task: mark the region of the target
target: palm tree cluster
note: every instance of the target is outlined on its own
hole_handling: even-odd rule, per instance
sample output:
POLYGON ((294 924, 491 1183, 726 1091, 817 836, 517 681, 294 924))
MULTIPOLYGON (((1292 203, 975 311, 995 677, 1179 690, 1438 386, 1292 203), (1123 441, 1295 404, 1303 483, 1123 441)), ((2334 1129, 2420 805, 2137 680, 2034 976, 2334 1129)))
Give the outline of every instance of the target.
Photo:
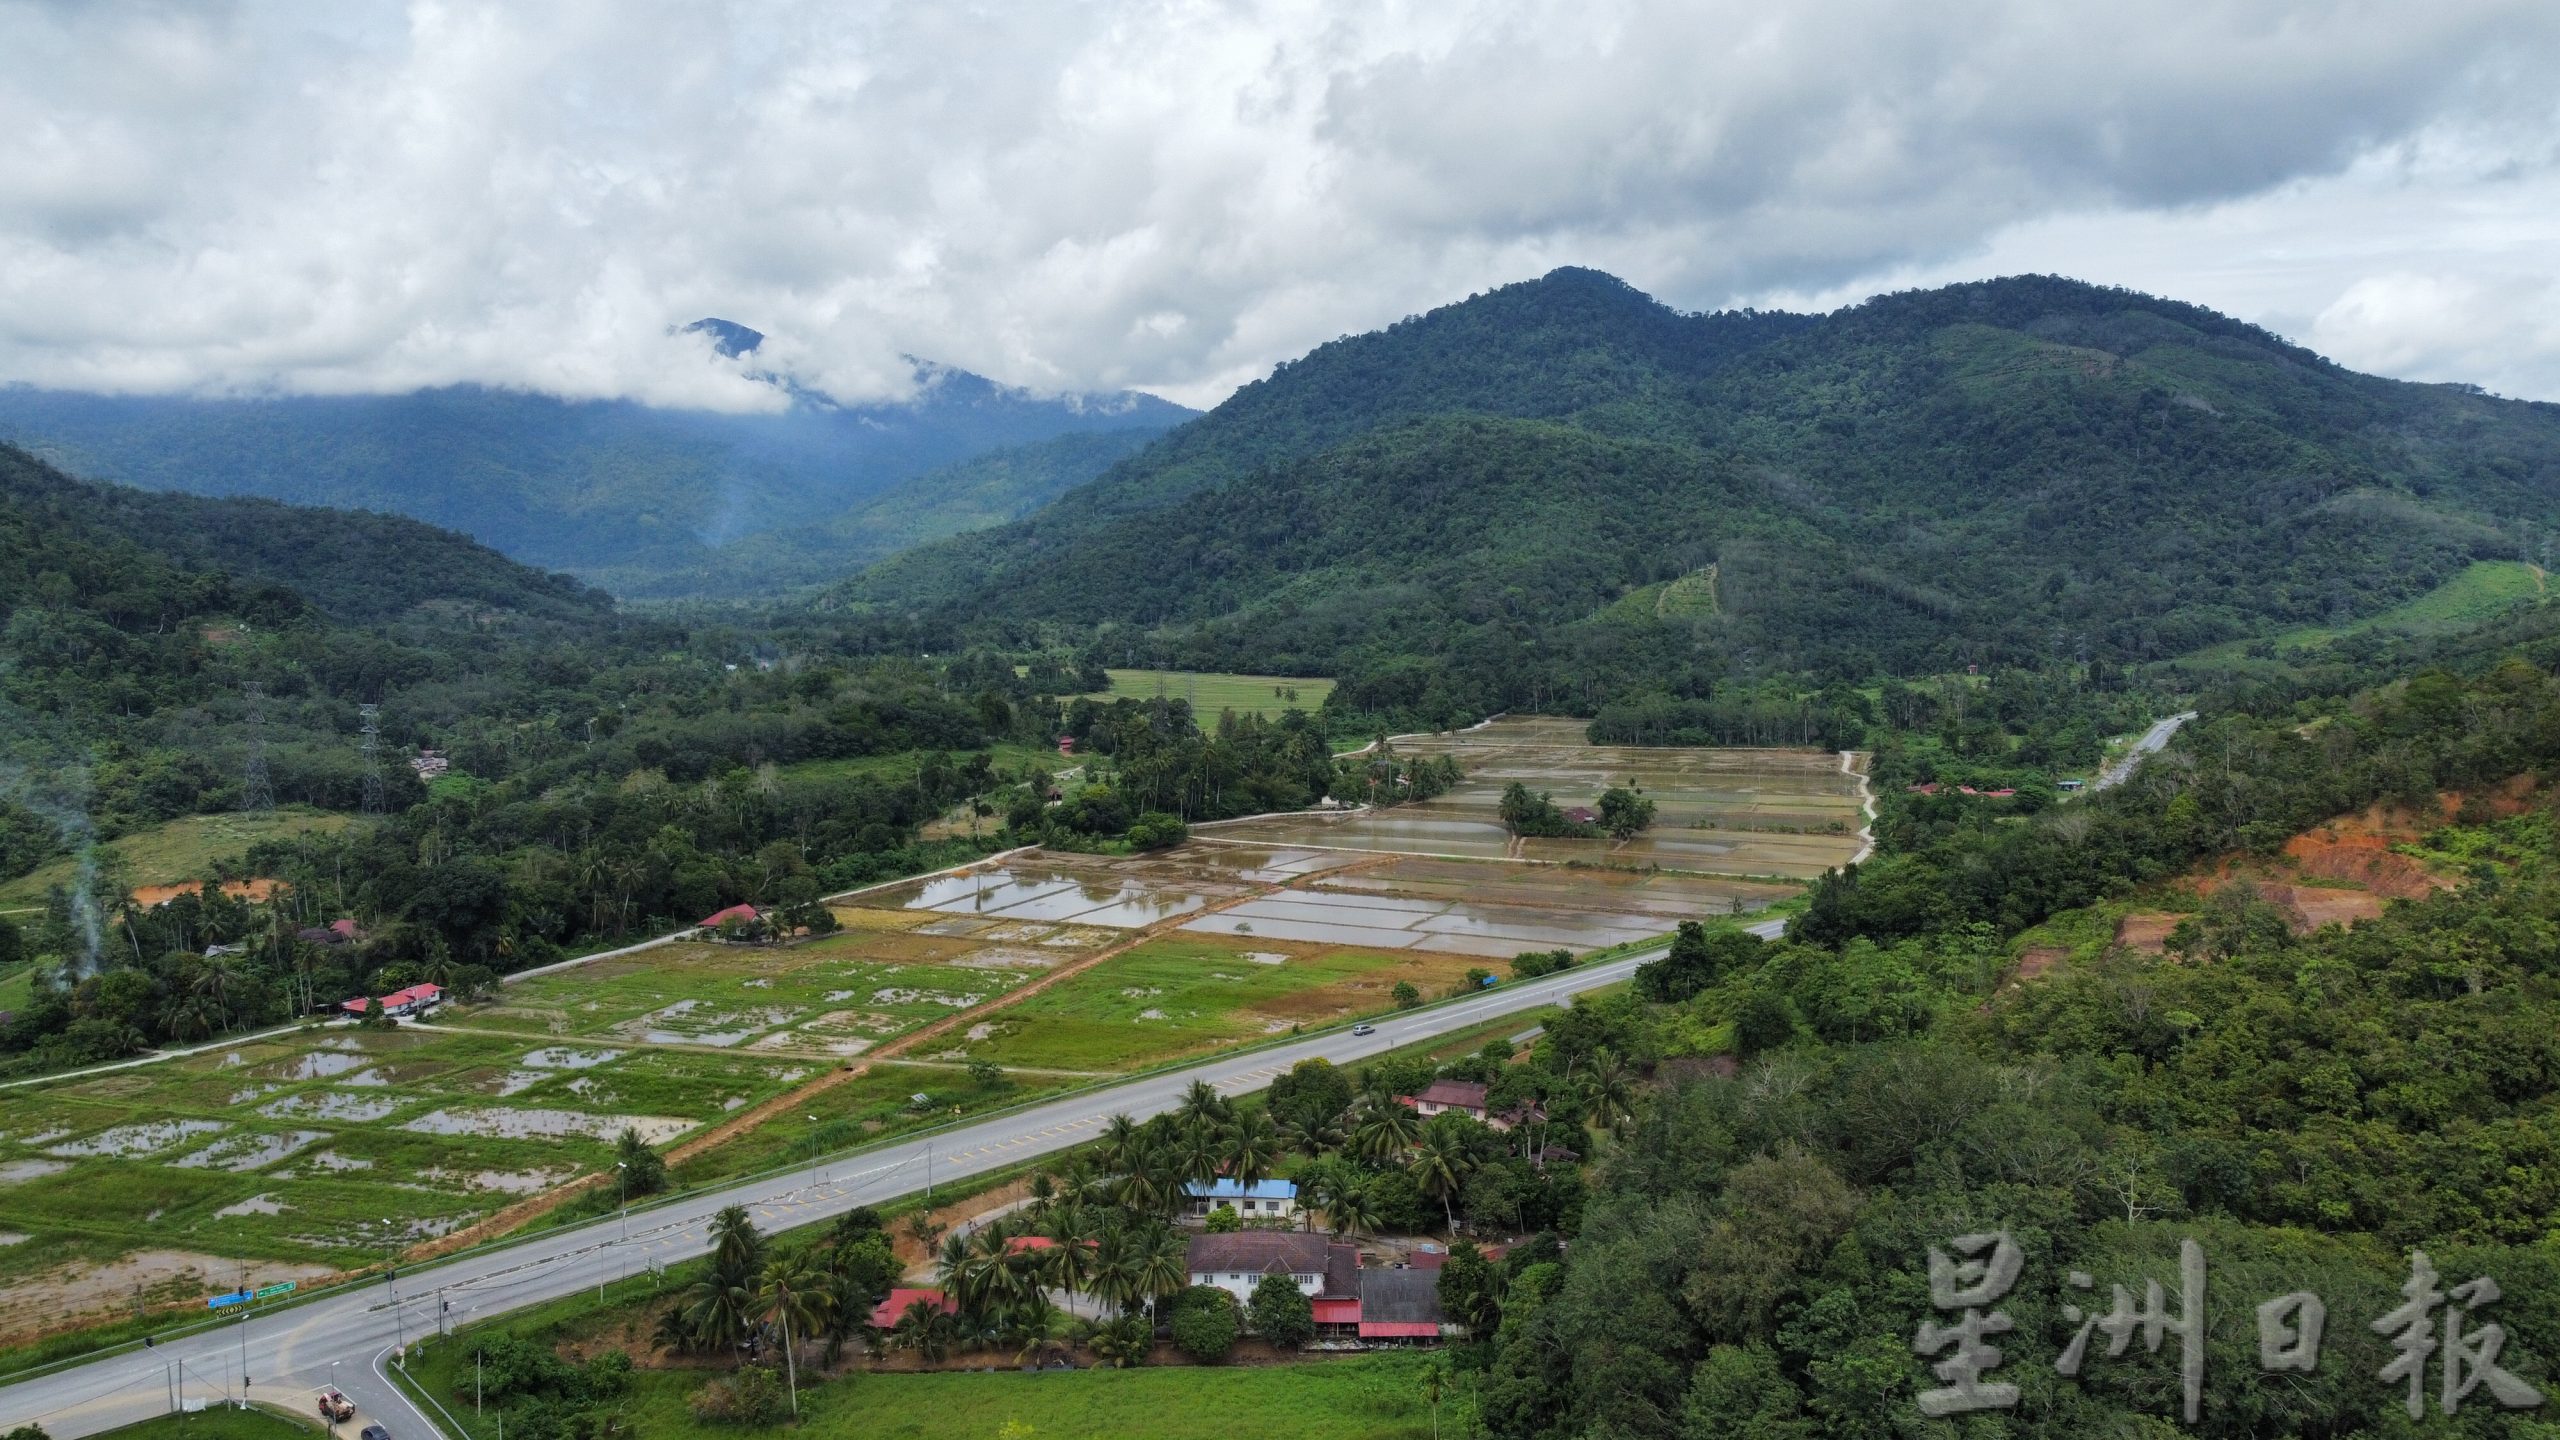
POLYGON ((839 1217, 815 1243, 798 1247, 778 1247, 757 1229, 744 1207, 732 1205, 715 1215, 709 1268, 660 1316, 654 1338, 662 1347, 686 1354, 730 1352, 742 1363, 774 1347, 781 1352, 796 1414, 796 1368, 799 1349, 814 1343, 822 1346, 825 1360, 834 1362, 896 1278, 897 1267, 876 1214, 863 1207, 839 1217))

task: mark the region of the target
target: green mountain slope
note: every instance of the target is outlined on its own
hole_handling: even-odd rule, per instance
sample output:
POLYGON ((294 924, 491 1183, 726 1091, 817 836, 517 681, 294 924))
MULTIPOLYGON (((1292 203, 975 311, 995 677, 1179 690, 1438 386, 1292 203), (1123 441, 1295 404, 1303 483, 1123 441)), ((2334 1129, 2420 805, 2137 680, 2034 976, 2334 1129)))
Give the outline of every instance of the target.
POLYGON ((2356 375, 2227 316, 2125 291, 2036 276, 1892 296, 1828 316, 1678 316, 1602 275, 1564 271, 1315 352, 1024 522, 899 555, 838 594, 850 612, 961 625, 1050 621, 1144 627, 1147 647, 1168 663, 1340 673, 1348 702, 1490 708, 1655 689, 1696 691, 1722 676, 1783 671, 1847 677, 2081 656, 2142 662, 2237 638, 2372 615, 2425 593, 2475 561, 2514 555, 2524 527, 2559 519, 2560 409, 2356 375), (1611 607, 1621 595, 1715 564, 1715 608, 1611 607))
POLYGON ((753 533, 725 542, 694 563, 604 567, 590 577, 621 596, 636 599, 693 597, 756 598, 832 582, 898 551, 1021 518, 1102 474, 1158 438, 1155 428, 1131 427, 1062 434, 1047 440, 989 451, 898 483, 878 496, 811 523, 753 533))
POLYGON ((922 390, 907 404, 846 406, 772 376, 780 409, 759 415, 670 410, 623 402, 582 402, 467 385, 391 396, 224 398, 95 395, 0 386, 0 436, 72 472, 148 489, 269 498, 406 515, 469 534, 520 560, 589 574, 682 571, 707 563, 721 544, 749 534, 821 523, 923 473, 990 451, 1075 433, 1160 432, 1193 412, 1147 395, 1036 397, 961 371, 919 365, 922 390))

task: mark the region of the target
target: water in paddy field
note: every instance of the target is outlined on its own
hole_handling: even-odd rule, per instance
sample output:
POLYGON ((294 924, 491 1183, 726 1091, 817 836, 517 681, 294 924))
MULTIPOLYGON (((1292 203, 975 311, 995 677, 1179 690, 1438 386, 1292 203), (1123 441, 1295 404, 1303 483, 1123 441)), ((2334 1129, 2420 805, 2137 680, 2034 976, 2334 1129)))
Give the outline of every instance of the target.
POLYGON ((1583 721, 1545 717, 1499 720, 1481 729, 1394 741, 1399 754, 1456 756, 1467 776, 1455 789, 1428 802, 1347 816, 1292 816, 1201 827, 1204 837, 1461 858, 1513 858, 1676 868, 1721 875, 1810 877, 1852 858, 1859 846, 1861 780, 1842 772, 1838 752, 1790 749, 1595 747, 1585 742, 1583 721), (1610 786, 1632 783, 1656 803, 1657 823, 1636 840, 1530 840, 1514 845, 1498 820, 1499 795, 1512 782, 1551 795, 1559 805, 1591 805, 1610 786))

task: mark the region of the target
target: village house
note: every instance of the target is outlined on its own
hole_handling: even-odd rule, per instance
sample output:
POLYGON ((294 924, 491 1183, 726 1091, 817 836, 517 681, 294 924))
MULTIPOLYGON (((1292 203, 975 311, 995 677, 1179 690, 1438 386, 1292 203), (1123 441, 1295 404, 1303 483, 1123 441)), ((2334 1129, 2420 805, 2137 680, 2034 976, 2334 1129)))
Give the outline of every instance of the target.
POLYGON ((1447 1324, 1438 1291, 1439 1268, 1379 1268, 1360 1271, 1360 1298, 1357 1333, 1362 1340, 1437 1341, 1446 1332, 1447 1324))
POLYGON ((1184 1188, 1187 1215, 1194 1219, 1204 1218, 1221 1205, 1231 1206, 1243 1220, 1284 1220, 1298 1214, 1297 1188, 1293 1182, 1282 1180, 1263 1180, 1247 1186, 1225 1176, 1210 1182, 1188 1182, 1184 1188))
POLYGON ((868 1324, 875 1329, 892 1330, 914 1302, 923 1301, 947 1314, 958 1314, 958 1303, 939 1289, 904 1287, 896 1287, 871 1311, 868 1324))
POLYGON ((1543 1119, 1543 1112, 1535 1107, 1516 1106, 1501 1112, 1488 1112, 1488 1088, 1485 1084, 1443 1078, 1436 1081, 1415 1095, 1395 1097, 1399 1101, 1426 1118, 1445 1113, 1458 1113, 1479 1121, 1498 1131, 1507 1131, 1526 1121, 1543 1119))
POLYGON ((1187 1265, 1192 1285, 1221 1287, 1243 1304, 1267 1275, 1285 1275, 1315 1303, 1320 1323, 1328 1301, 1358 1302, 1359 1261, 1357 1247, 1331 1242, 1323 1235, 1291 1231, 1245 1231, 1223 1234, 1203 1234, 1190 1240, 1187 1265))
MULTIPOLYGON (((421 1013, 431 1008, 442 999, 443 987, 432 983, 420 983, 381 997, 385 1014, 395 1017, 404 1017, 421 1013)), ((347 1014, 361 1016, 369 1012, 372 1001, 360 996, 344 1002, 340 1008, 347 1014)))

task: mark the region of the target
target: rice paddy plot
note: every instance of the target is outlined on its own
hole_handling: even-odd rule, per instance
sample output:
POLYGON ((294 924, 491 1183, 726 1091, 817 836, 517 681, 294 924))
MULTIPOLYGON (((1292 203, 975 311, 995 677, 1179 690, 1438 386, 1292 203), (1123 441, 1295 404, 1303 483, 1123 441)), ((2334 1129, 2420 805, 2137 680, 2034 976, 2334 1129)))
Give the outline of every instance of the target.
POLYGON ((1586 910, 1666 929, 1678 921, 1751 913, 1798 893, 1797 885, 1699 874, 1576 866, 1506 866, 1409 856, 1343 873, 1314 876, 1307 887, 1319 891, 1470 902, 1480 906, 1517 906, 1551 910, 1586 910))
POLYGON ((17 1092, 0 1126, 0 1233, 31 1237, 22 1245, 0 1244, 0 1326, 17 1313, 65 1316, 132 1303, 135 1285, 178 1284, 182 1276, 235 1270, 286 1279, 300 1267, 334 1268, 469 1226, 513 1201, 609 1163, 612 1140, 627 1127, 664 1143, 804 1081, 821 1067, 803 1058, 557 1042, 410 1027, 389 1033, 335 1027, 17 1092), (144 1278, 104 1291, 101 1278, 130 1272, 144 1278))
POLYGON ((791 946, 737 946, 703 942, 662 946, 509 985, 497 1003, 456 1011, 442 1024, 554 1037, 590 1048, 672 1047, 842 1059, 923 1024, 985 1001, 1058 962, 1060 949, 924 933, 921 928, 856 925, 839 934, 791 946))
POLYGON ((1388 1007, 1397 982, 1409 982, 1426 995, 1445 994, 1461 983, 1466 970, 1484 963, 1477 956, 1403 947, 1371 947, 1188 932, 1156 938, 991 1016, 985 1027, 947 1053, 1009 1065, 1092 1071, 1123 1069, 1388 1007))
MULTIPOLYGON (((1170 857, 1141 856, 1124 858, 1038 854, 970 867, 958 873, 930 877, 864 895, 858 905, 875 910, 931 911, 958 920, 1141 929, 1251 892, 1254 882, 1242 874, 1220 872, 1213 864, 1170 857)), ((993 927, 972 927, 967 934, 986 937, 993 927)))
POLYGON ((1859 777, 1842 772, 1837 752, 1789 749, 1592 746, 1583 721, 1519 716, 1474 729, 1393 741, 1400 753, 1455 755, 1465 775, 1459 786, 1428 801, 1360 813, 1273 817, 1197 827, 1204 839, 1464 858, 1508 858, 1678 869, 1711 874, 1807 878, 1854 856, 1862 823, 1859 777), (1656 803, 1655 824, 1633 840, 1512 840, 1499 818, 1500 796, 1513 782, 1552 796, 1560 806, 1592 806, 1609 787, 1632 784, 1656 803))

